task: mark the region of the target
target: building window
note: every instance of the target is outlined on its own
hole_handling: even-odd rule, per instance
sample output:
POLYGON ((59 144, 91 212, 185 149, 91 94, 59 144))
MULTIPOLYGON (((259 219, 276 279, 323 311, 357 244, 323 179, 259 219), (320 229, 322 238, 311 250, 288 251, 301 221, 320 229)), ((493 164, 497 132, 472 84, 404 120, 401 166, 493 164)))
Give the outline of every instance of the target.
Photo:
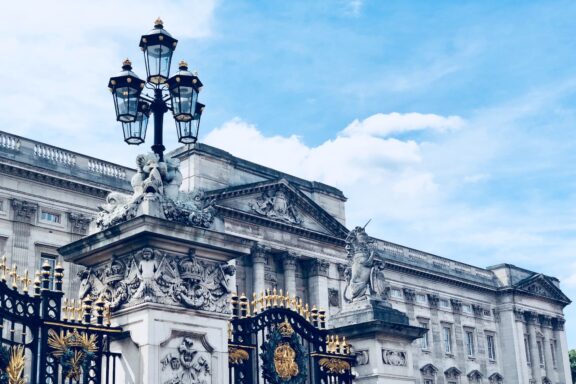
MULTIPOLYGON (((429 331, 427 331, 422 337, 420 340, 421 345, 421 349, 426 350, 430 349, 429 348, 429 331)), ((420 327, 428 329, 429 328, 428 323, 424 322, 420 322, 420 327)))
POLYGON ((416 297, 416 301, 423 304, 427 303, 427 299, 426 295, 422 294, 417 294, 416 297))
POLYGON ((469 357, 473 357, 475 354, 475 348, 474 331, 472 330, 467 330, 465 331, 466 337, 465 341, 466 345, 466 349, 468 356, 469 357))
POLYGON ((530 365, 531 363, 530 348, 530 344, 529 340, 527 336, 525 336, 524 339, 525 351, 527 364, 530 365))
POLYGON ((491 360, 496 360, 495 343, 494 336, 492 335, 487 335, 486 338, 487 342, 487 346, 488 358, 491 360))
POLYGON ((49 289, 52 290, 54 289, 54 269, 56 265, 56 257, 52 255, 42 254, 41 257, 41 265, 44 265, 45 261, 46 262, 50 265, 51 269, 51 272, 49 280, 49 289))
POLYGON ((42 209, 40 219, 42 221, 60 224, 61 222, 61 215, 52 212, 44 211, 42 209))
POLYGON ((540 366, 543 367, 544 367, 544 362, 543 349, 543 345, 542 341, 538 340, 537 343, 538 353, 540 366))
POLYGON ((390 290, 391 296, 391 297, 396 298, 402 298, 402 291, 401 293, 400 289, 394 288, 390 290))
POLYGON ((445 353, 450 354, 452 351, 452 342, 451 327, 449 326, 444 326, 443 329, 443 340, 445 353))
POLYGON ((553 368, 557 368, 556 351, 556 341, 554 340, 550 342, 551 354, 553 368))
POLYGON ((433 379, 424 379, 424 384, 434 384, 434 383, 433 379))
POLYGON ((469 314, 473 313, 472 312, 472 308, 470 304, 463 304, 462 307, 462 313, 469 314))
POLYGON ((440 307, 445 308, 450 308, 450 304, 448 300, 446 299, 440 299, 439 304, 440 302, 440 307))

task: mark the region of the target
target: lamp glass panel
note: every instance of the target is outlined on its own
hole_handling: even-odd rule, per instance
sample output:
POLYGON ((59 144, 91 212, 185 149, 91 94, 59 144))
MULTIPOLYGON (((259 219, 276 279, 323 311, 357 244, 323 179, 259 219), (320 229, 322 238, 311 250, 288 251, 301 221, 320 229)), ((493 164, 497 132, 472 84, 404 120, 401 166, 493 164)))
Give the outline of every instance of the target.
POLYGON ((156 84, 161 84, 165 82, 168 77, 170 64, 172 53, 172 49, 166 46, 158 44, 160 45, 151 45, 147 47, 148 62, 149 68, 149 82, 156 84))
POLYGON ((134 120, 136 116, 137 112, 138 102, 138 91, 133 88, 129 87, 120 87, 115 90, 116 101, 117 109, 117 117, 119 121, 125 122, 129 122, 134 120))

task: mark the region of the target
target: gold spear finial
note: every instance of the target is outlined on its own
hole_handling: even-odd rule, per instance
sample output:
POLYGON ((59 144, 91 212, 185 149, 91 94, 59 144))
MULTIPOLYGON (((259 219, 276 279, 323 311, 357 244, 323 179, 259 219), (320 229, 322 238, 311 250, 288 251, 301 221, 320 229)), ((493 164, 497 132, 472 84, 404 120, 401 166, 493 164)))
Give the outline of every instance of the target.
POLYGON ((27 269, 26 269, 23 276, 20 278, 22 286, 23 291, 24 293, 28 293, 28 287, 32 282, 32 281, 29 277, 29 273, 27 269))
POLYGON ((11 271, 9 275, 11 276, 12 280, 12 287, 13 289, 17 289, 18 287, 18 283, 17 285, 19 278, 17 272, 17 266, 18 265, 14 264, 11 271))

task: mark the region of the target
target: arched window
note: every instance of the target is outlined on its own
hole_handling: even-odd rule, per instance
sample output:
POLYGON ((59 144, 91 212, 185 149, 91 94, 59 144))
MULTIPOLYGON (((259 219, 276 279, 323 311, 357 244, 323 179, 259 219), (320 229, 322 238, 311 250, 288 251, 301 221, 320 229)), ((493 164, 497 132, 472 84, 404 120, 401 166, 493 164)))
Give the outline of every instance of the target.
POLYGON ((473 370, 467 374, 468 379, 470 383, 478 384, 483 382, 482 381, 483 375, 477 370, 473 370))

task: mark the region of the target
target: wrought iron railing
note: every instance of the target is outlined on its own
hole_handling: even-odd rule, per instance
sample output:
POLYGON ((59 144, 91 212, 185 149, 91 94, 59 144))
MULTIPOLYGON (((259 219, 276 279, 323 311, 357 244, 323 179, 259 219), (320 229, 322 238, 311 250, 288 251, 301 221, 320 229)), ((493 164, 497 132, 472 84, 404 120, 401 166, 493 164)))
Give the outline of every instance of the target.
POLYGON ((121 334, 121 329, 110 325, 109 306, 100 298, 88 298, 81 302, 66 300, 62 306, 64 269, 59 263, 54 269, 46 262, 32 280, 26 270, 22 275, 18 273, 16 265, 9 267, 5 255, 0 261, 0 384, 87 384, 114 383, 115 371, 120 355, 109 351, 110 341, 121 334))

